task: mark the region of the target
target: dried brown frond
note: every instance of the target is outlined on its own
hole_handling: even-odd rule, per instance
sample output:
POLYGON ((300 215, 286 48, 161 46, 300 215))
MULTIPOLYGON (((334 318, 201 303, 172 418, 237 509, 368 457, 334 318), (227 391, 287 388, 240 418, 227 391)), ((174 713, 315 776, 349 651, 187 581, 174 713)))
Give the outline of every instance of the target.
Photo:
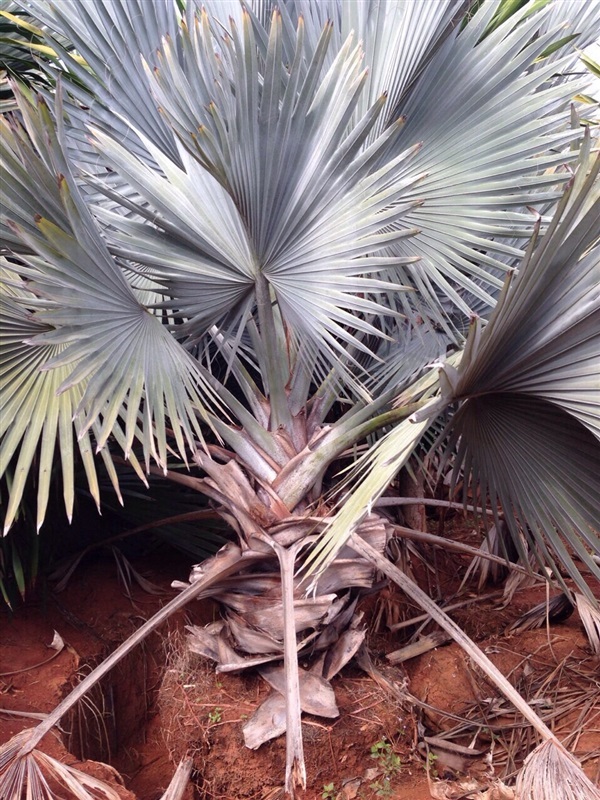
POLYGON ((506 581, 504 588, 504 601, 507 606, 511 603, 516 592, 521 589, 531 587, 542 581, 547 580, 547 577, 541 578, 539 571, 540 556, 530 547, 523 537, 521 539, 523 548, 527 554, 527 559, 524 563, 520 557, 518 563, 528 572, 515 571, 511 571, 506 581))
POLYGON ((185 792, 188 787, 193 765, 193 759, 186 755, 180 762, 167 789, 162 796, 160 800, 181 800, 185 792))
POLYGON ((600 611, 592 605, 588 599, 584 595, 576 594, 575 597, 577 609, 594 654, 600 656, 600 611))
POLYGON ((508 786, 501 781, 487 779, 481 782, 471 778, 455 781, 440 781, 430 782, 430 796, 435 800, 469 800, 516 800, 516 795, 514 789, 508 786))
POLYGON ((74 768, 63 764, 39 750, 33 750, 21 756, 21 752, 36 729, 19 732, 0 749, 0 800, 61 800, 65 788, 78 800, 120 800, 118 793, 105 783, 74 768))
POLYGON ((516 792, 519 800, 600 800, 600 790, 587 778, 580 765, 565 749, 550 740, 539 745, 527 758, 517 779, 516 792))
POLYGON ((564 621, 572 614, 574 607, 569 598, 566 594, 562 593, 536 605, 519 617, 508 629, 511 632, 516 632, 536 629, 541 627, 547 623, 556 623, 564 621))
POLYGON ((450 641, 450 636, 441 630, 436 630, 429 634, 420 637, 415 641, 399 649, 387 654, 387 659, 394 664, 406 661, 418 656, 450 641))
POLYGON ((479 574, 478 588, 480 592, 487 583, 497 584, 506 577, 510 563, 506 555, 511 551, 510 542, 510 535, 506 523, 502 520, 498 520, 498 524, 492 525, 479 548, 481 555, 474 557, 467 569, 461 585, 461 589, 467 584, 471 576, 479 574), (486 557, 490 555, 506 559, 504 566, 486 557))
MULTIPOLYGON (((584 761, 595 759, 600 755, 598 751, 579 747, 580 737, 597 726, 600 703, 600 687, 597 680, 597 664, 594 658, 568 657, 557 663, 553 658, 546 660, 545 651, 538 654, 534 652, 524 658, 511 669, 511 680, 521 695, 535 707, 540 717, 567 747, 577 752, 577 757, 584 761)), ((464 743, 476 740, 479 747, 493 741, 494 752, 493 763, 497 775, 504 780, 517 773, 522 766, 528 753, 537 745, 532 727, 525 723, 505 699, 489 696, 489 684, 475 673, 473 678, 476 682, 478 699, 460 710, 462 722, 442 732, 445 739, 464 743)), ((505 655, 510 652, 507 645, 505 655)))

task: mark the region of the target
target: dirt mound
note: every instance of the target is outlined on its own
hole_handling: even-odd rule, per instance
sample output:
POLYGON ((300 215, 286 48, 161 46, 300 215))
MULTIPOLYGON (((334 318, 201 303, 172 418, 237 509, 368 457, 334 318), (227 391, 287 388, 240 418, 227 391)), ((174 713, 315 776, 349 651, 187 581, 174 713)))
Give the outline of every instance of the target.
MULTIPOLYGON (((187 652, 182 640, 174 643, 159 694, 158 704, 165 741, 175 761, 188 752, 192 753, 201 788, 201 796, 207 799, 278 798, 285 772, 285 738, 281 737, 251 752, 243 744, 242 725, 269 693, 269 688, 259 677, 251 675, 217 674, 210 662, 187 652)), ((360 796, 366 800, 383 795, 394 796, 394 787, 400 783, 407 789, 421 787, 420 794, 413 793, 414 797, 429 798, 423 787, 423 766, 413 760, 417 735, 414 716, 388 696, 367 677, 356 671, 346 670, 343 677, 332 680, 341 716, 332 721, 304 715, 303 722, 306 764, 311 788, 298 796, 300 800, 324 796, 333 798, 346 786, 345 797, 360 796)))

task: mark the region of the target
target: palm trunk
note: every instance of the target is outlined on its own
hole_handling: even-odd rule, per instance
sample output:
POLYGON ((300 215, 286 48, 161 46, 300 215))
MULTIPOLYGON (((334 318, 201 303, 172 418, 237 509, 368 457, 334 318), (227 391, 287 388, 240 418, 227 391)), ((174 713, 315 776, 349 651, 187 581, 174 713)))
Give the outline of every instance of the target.
MULTIPOLYGON (((366 635, 355 609, 358 590, 371 587, 376 571, 368 562, 344 548, 308 593, 308 581, 301 577, 303 559, 329 521, 327 509, 321 506, 315 516, 309 512, 308 496, 334 454, 348 441, 348 432, 343 433, 343 444, 325 449, 322 463, 315 456, 316 448, 304 445, 309 440, 305 413, 292 418, 293 438, 279 427, 264 434, 283 445, 289 456, 286 464, 271 464, 272 480, 268 481, 263 462, 251 440, 235 431, 222 429, 230 445, 244 445, 229 451, 220 447, 209 447, 209 452, 197 451, 193 459, 206 475, 202 479, 179 477, 212 499, 217 513, 234 529, 239 542, 238 569, 197 596, 210 596, 222 604, 222 620, 205 628, 191 627, 188 643, 191 650, 217 662, 217 671, 227 672, 256 667, 274 690, 244 726, 245 743, 253 749, 286 731, 287 737, 286 791, 293 795, 296 786, 306 786, 301 723, 302 711, 332 718, 339 714, 330 680, 355 653, 366 635), (276 487, 281 474, 291 475, 297 469, 303 481, 295 483, 293 511, 282 501, 276 487), (311 664, 308 669, 299 669, 298 653, 311 664), (299 497, 298 486, 304 485, 304 495, 299 497)), ((382 518, 371 514, 356 532, 382 555, 388 534, 382 518)), ((191 587, 213 571, 211 559, 194 568, 190 577, 191 587)), ((327 431, 318 429, 311 439, 317 443, 327 431)), ((177 584, 188 592, 188 585, 177 584)))

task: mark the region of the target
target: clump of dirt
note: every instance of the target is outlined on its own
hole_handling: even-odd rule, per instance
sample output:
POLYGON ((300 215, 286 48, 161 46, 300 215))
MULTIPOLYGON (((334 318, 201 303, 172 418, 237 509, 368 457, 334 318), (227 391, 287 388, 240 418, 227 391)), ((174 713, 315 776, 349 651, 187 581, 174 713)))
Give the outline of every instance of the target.
MULTIPOLYGON (((187 651, 184 640, 175 637, 158 697, 161 726, 166 744, 175 762, 187 753, 192 754, 201 797, 207 800, 264 800, 280 796, 285 770, 285 737, 280 737, 251 752, 243 743, 242 725, 271 691, 265 682, 253 674, 217 674, 212 663, 187 651)), ((366 800, 382 796, 395 796, 395 787, 407 789, 401 796, 426 798, 423 767, 414 758, 417 735, 415 717, 362 673, 346 669, 343 676, 332 681, 341 715, 333 721, 304 715, 302 723, 306 763, 310 784, 306 792, 298 792, 298 800, 311 800, 322 795, 335 797, 345 788, 344 798, 360 797, 366 800)))

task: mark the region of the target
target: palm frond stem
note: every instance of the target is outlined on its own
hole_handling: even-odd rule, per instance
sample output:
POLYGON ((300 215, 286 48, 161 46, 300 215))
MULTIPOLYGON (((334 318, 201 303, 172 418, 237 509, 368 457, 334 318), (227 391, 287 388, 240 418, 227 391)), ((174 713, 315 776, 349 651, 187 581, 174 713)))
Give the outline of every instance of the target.
MULTIPOLYGON (((266 483, 271 483, 277 476, 280 466, 272 460, 263 449, 262 453, 252 439, 245 431, 239 431, 216 418, 213 423, 216 430, 241 459, 245 463, 250 467, 252 474, 266 483)), ((264 437, 265 443, 269 437, 264 437)))
MULTIPOLYGON (((531 571, 513 562, 509 561, 505 558, 489 553, 482 552, 482 550, 448 538, 406 527, 394 524, 391 527, 395 536, 425 543, 447 550, 471 555, 477 558, 481 558, 501 565, 513 571, 518 572, 524 575, 531 576, 531 571)), ((380 504, 374 503, 375 508, 380 504)), ((539 579, 546 581, 546 579, 539 579)))
POLYGON ((551 742, 561 751, 565 758, 573 762, 573 758, 555 735, 533 710, 487 656, 483 652, 464 632, 418 585, 396 566, 380 554, 359 536, 352 534, 349 540, 350 546, 360 555, 366 558, 400 587, 403 591, 432 617, 461 647, 480 668, 539 734, 543 740, 551 742))
POLYGON ((280 331, 276 327, 269 284, 263 275, 259 275, 256 279, 256 300, 260 334, 265 351, 266 358, 264 378, 267 382, 271 407, 270 429, 274 430, 281 426, 291 433, 292 421, 285 388, 290 373, 285 367, 287 360, 287 352, 281 345, 280 331))
POLYGON ((306 789, 306 771, 301 724, 300 690, 294 605, 294 577, 296 557, 300 549, 307 544, 306 538, 289 548, 283 547, 267 537, 267 542, 274 549, 280 565, 284 630, 284 663, 286 694, 286 763, 285 786, 286 791, 293 796, 296 785, 306 789))
POLYGON ((427 401, 423 400, 391 410, 348 430, 344 427, 341 431, 335 426, 329 430, 324 430, 318 442, 308 448, 308 452, 299 454, 296 458, 291 459, 281 471, 272 486, 286 505, 292 509, 299 503, 316 479, 333 460, 348 448, 368 435, 382 428, 410 417, 418 410, 424 407, 427 401))
MULTIPOLYGON (((269 415, 268 402, 263 394, 238 356, 238 354, 227 339, 220 331, 218 327, 214 326, 209 333, 225 356, 228 364, 228 368, 236 379, 238 385, 242 391, 255 418, 264 429, 268 428, 269 415)), ((248 320, 248 331, 251 336, 260 336, 252 320, 248 320)), ((223 387, 223 393, 229 400, 233 397, 227 391, 221 382, 211 376, 212 383, 220 385, 218 391, 223 387)), ((238 404, 230 408, 237 414, 238 404)), ((238 417, 241 423, 247 418, 238 417)))
POLYGON ((214 562, 215 568, 206 577, 191 584, 162 608, 133 634, 115 649, 99 666, 92 670, 58 706, 35 728, 35 732, 26 741, 19 753, 19 758, 26 756, 34 750, 44 737, 80 699, 132 650, 174 613, 186 605, 213 584, 230 574, 239 564, 240 550, 232 547, 221 551, 221 557, 214 562))

